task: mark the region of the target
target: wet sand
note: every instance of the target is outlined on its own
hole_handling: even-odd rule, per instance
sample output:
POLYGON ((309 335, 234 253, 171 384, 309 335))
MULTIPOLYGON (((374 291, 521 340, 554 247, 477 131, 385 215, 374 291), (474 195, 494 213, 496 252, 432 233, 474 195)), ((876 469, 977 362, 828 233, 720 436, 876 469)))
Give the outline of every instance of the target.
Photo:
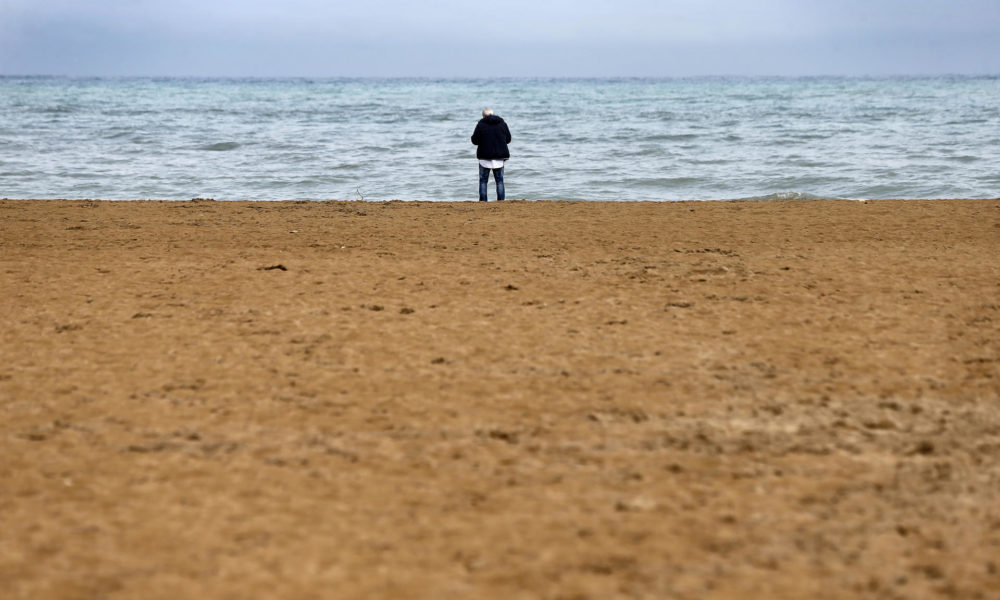
POLYGON ((1000 598, 1000 200, 659 203, 288 203, 0 201, 0 597, 33 599, 120 598, 1000 598))

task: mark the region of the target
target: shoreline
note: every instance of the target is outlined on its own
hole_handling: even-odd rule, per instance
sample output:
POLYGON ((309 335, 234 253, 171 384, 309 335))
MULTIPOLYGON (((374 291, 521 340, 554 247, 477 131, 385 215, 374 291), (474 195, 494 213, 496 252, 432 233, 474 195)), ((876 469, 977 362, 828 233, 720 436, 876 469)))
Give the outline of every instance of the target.
POLYGON ((1000 564, 989 554, 1000 542, 999 466, 994 458, 1000 443, 1000 199, 972 200, 582 202, 178 201, 0 200, 0 530, 0 575, 14 597, 309 597, 334 588, 341 597, 594 597, 831 598, 869 594, 914 597, 972 597, 1000 585, 1000 564))
MULTIPOLYGON (((647 204, 708 203, 770 202, 887 202, 964 201, 998 201, 1000 197, 964 198, 945 197, 935 198, 848 198, 815 196, 797 192, 788 192, 755 197, 747 197, 727 199, 639 200, 591 200, 569 199, 510 199, 502 201, 509 204, 526 203, 542 203, 647 204)), ((197 202, 243 203, 359 203, 376 204, 395 203, 418 204, 479 204, 477 200, 410 200, 397 198, 385 200, 343 199, 280 199, 274 200, 195 198, 183 199, 147 198, 117 199, 91 198, 14 198, 0 197, 0 201, 21 202, 68 202, 153 203, 197 202)), ((492 204, 498 202, 492 198, 487 203, 492 204)))

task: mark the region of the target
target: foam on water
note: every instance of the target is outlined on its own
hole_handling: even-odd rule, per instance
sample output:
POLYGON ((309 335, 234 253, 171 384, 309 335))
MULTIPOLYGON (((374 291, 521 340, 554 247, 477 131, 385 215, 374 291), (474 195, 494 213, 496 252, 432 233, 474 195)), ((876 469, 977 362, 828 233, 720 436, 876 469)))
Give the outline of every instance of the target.
POLYGON ((509 122, 514 137, 506 179, 508 198, 610 200, 753 199, 999 197, 1000 77, 857 79, 831 78, 778 79, 600 80, 516 79, 507 80, 99 79, 0 77, 0 197, 85 197, 117 199, 213 197, 217 199, 348 199, 475 200, 477 188, 475 150, 468 139, 483 106, 491 106, 509 122))

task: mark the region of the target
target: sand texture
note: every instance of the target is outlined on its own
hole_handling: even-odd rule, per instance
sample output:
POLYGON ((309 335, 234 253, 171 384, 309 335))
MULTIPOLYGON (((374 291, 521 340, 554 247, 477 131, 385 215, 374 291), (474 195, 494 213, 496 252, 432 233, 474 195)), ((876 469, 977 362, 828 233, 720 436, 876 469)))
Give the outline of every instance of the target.
POLYGON ((599 599, 1000 598, 1000 200, 663 203, 291 203, 0 201, 0 599, 354 598, 599 599))

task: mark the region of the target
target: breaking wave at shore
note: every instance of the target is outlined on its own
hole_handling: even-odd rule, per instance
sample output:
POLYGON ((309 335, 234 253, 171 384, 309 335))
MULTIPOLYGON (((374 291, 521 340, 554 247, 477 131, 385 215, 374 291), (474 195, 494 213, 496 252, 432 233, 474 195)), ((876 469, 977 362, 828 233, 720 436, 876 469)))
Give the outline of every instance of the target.
POLYGON ((997 197, 1000 193, 1000 79, 991 77, 856 79, 832 78, 774 79, 584 80, 514 79, 501 80, 253 79, 89 79, 0 77, 0 197, 57 197, 121 199, 213 197, 222 200, 475 200, 476 192, 475 148, 468 141, 482 106, 493 106, 509 123, 514 137, 506 180, 509 200, 805 200, 823 198, 888 198, 997 197))

